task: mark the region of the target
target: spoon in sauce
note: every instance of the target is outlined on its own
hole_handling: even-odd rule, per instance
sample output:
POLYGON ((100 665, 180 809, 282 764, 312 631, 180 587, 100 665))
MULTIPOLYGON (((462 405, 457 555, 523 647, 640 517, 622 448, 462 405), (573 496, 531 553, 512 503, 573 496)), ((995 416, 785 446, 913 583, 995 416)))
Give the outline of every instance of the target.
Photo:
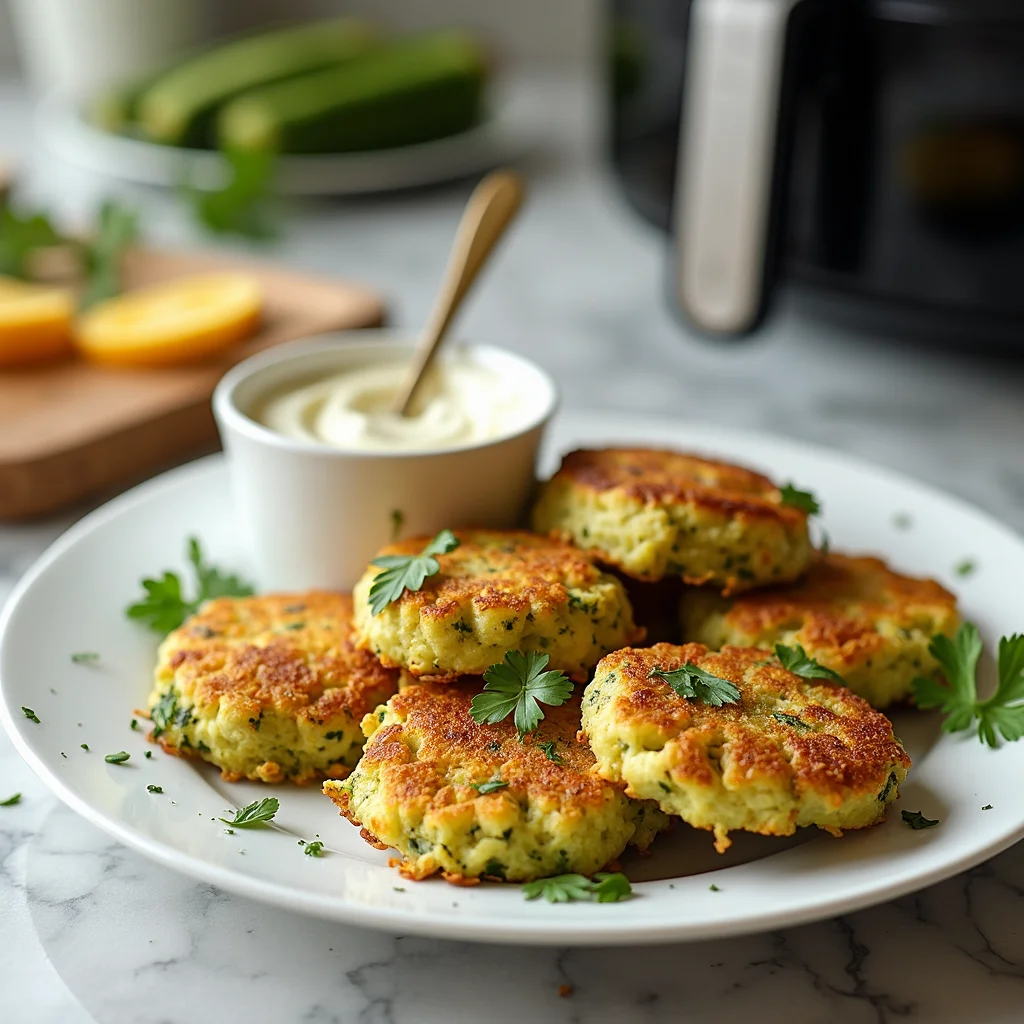
POLYGON ((477 186, 470 197, 460 222, 441 286, 429 319, 396 395, 392 411, 401 416, 409 416, 421 384, 443 342, 449 326, 476 277, 520 207, 525 191, 522 177, 517 172, 503 170, 490 173, 477 186))

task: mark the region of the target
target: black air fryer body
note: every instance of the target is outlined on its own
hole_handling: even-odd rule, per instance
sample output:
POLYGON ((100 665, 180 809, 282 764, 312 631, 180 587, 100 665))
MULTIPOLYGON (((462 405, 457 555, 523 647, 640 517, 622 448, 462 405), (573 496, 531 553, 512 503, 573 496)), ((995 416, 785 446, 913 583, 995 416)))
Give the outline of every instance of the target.
POLYGON ((1024 1, 1013 0, 613 0, 610 40, 614 164, 626 195, 639 212, 674 236, 671 293, 688 321, 709 333, 740 334, 757 328, 779 283, 795 283, 827 312, 888 333, 1024 348, 1024 1))

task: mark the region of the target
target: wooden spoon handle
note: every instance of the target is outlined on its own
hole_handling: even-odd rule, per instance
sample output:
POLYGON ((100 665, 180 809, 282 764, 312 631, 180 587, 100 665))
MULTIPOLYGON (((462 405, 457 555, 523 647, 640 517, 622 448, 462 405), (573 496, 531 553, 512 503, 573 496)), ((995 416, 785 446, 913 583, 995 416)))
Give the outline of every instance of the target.
POLYGON ((401 415, 408 415, 422 380, 444 338, 448 328, 470 287, 521 205, 524 194, 523 180, 517 172, 502 170, 487 175, 472 193, 459 225, 441 288, 429 319, 396 397, 393 410, 401 415))

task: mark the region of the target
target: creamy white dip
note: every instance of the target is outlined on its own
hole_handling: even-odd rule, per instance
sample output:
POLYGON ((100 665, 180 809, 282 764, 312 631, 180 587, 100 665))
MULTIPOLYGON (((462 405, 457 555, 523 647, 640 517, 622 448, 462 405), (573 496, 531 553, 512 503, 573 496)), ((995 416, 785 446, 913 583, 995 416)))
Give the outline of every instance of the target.
POLYGON ((280 391, 266 400, 254 415, 259 423, 287 437, 350 450, 395 451, 464 447, 511 434, 526 426, 534 407, 520 381, 508 381, 465 354, 457 354, 435 366, 421 387, 411 416, 401 417, 389 411, 405 374, 405 362, 387 362, 354 369, 280 391))

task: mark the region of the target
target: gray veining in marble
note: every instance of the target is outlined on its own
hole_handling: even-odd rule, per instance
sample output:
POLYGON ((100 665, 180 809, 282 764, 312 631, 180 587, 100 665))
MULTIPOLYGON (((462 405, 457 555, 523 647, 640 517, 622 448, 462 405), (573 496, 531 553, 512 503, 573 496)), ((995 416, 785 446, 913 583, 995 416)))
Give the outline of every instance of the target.
MULTIPOLYGON (((219 892, 145 861, 58 805, 0 736, 0 798, 21 790, 21 804, 0 810, 0 1023, 5 1024, 182 1024, 205 1021, 407 1024, 532 1021, 536 1024, 765 1021, 769 1024, 873 1024, 902 1021, 995 1024, 1024 1021, 1024 845, 922 893, 837 920, 777 933, 724 941, 628 950, 529 950, 391 937, 298 917, 219 892)), ((563 386, 566 405, 653 411, 817 441, 860 454, 961 494, 1019 528, 1024 525, 1024 362, 889 345, 815 324, 788 301, 754 342, 715 345, 690 338, 673 322, 662 301, 661 240, 632 216, 592 159, 597 137, 593 107, 577 78, 535 83, 537 118, 547 144, 531 165, 532 202, 460 322, 462 334, 517 349, 548 365, 563 386)), ((392 321, 412 326, 424 319, 468 185, 463 184, 358 202, 329 202, 300 211, 275 257, 301 267, 363 279, 393 297, 392 321)), ((0 136, 34 168, 33 191, 75 218, 109 190, 143 204, 152 237, 170 245, 196 241, 174 204, 158 193, 118 186, 53 163, 30 148, 26 106, 15 90, 0 90, 0 136)), ((0 527, 0 601, 44 546, 77 516, 69 514, 48 522, 0 527)))

